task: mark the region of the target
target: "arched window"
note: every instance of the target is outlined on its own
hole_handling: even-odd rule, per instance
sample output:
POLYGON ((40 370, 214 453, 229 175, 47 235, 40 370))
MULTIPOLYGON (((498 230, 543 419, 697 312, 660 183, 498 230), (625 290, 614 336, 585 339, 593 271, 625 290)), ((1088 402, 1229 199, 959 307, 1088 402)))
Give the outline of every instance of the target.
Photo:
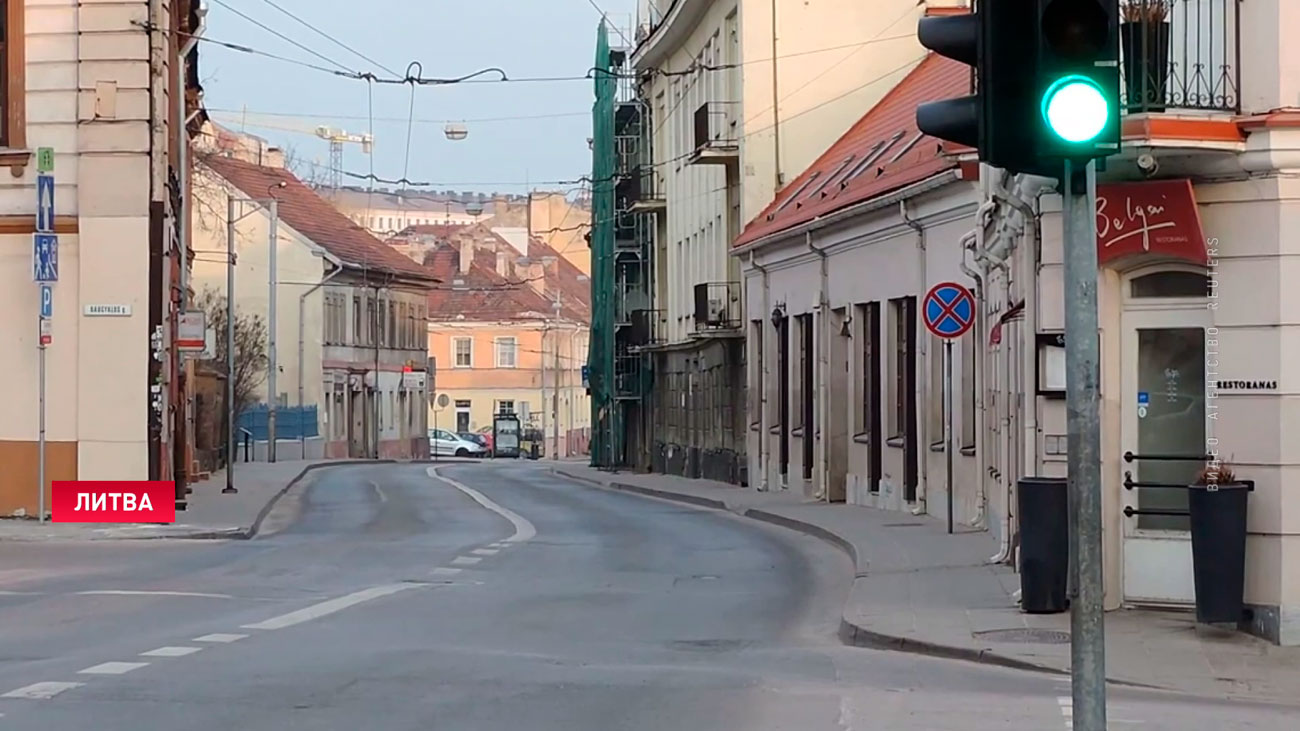
POLYGON ((1203 298, 1209 296, 1210 288, 1210 278, 1203 273, 1183 270, 1164 270, 1136 277, 1130 280, 1130 297, 1137 299, 1152 298, 1203 298))

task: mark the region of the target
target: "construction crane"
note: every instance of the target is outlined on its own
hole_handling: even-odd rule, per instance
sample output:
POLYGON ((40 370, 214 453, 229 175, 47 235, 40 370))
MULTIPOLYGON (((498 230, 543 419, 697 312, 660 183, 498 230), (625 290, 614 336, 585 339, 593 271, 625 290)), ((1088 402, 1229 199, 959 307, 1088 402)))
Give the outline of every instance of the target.
POLYGON ((330 153, 329 168, 330 179, 329 184, 336 191, 342 187, 343 147, 345 143, 361 144, 363 154, 371 154, 373 145, 373 137, 370 133, 360 134, 350 134, 345 131, 322 125, 317 127, 315 131, 316 136, 328 141, 330 153))

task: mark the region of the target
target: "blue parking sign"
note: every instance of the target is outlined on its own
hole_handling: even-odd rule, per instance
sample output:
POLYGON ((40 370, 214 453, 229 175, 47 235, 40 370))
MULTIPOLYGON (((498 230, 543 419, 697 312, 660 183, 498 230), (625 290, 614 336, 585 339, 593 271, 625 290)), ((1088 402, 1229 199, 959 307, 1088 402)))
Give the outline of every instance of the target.
POLYGON ((40 286, 40 317, 44 319, 48 319, 52 318, 52 285, 42 283, 40 286))

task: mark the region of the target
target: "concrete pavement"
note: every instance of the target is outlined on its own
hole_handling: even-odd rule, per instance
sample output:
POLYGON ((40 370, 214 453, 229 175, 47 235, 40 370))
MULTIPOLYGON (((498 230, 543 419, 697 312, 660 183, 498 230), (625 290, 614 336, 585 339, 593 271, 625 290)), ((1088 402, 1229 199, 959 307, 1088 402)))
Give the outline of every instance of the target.
MULTIPOLYGON (((6 543, 0 582, 0 731, 94 728, 106 731, 177 728, 207 731, 239 729, 392 730, 528 728, 532 731, 706 729, 856 731, 884 728, 924 731, 1036 731, 1068 728, 1068 710, 1058 677, 843 646, 836 637, 853 572, 845 555, 813 537, 724 513, 578 485, 535 464, 511 462, 438 468, 451 482, 435 478, 421 465, 361 465, 322 470, 285 493, 253 540, 6 543)), ((1129 688, 1112 694, 1112 719, 1146 729, 1285 729, 1294 709, 1182 699, 1129 688)))
MULTIPOLYGON (((1020 612, 1013 597, 1020 579, 1010 567, 986 563, 999 547, 987 532, 965 529, 950 537, 940 520, 860 507, 812 502, 789 492, 760 492, 721 483, 661 475, 602 472, 576 462, 550 463, 556 473, 598 485, 719 509, 813 534, 846 550, 855 563, 856 576, 844 608, 840 635, 847 643, 1058 673, 1069 673, 1069 614, 1031 615, 1020 612)), ((1188 613, 1124 610, 1107 613, 1107 674, 1113 681, 1214 697, 1294 702, 1300 689, 1300 648, 1280 648, 1247 635, 1197 626, 1188 613)))

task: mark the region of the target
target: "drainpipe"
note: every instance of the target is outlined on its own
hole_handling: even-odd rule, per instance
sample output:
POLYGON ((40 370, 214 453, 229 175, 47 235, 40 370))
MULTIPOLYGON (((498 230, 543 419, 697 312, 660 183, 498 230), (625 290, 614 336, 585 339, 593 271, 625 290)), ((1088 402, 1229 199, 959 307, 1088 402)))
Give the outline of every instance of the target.
POLYGON ((820 258, 820 272, 817 308, 820 314, 819 321, 817 350, 818 428, 820 460, 818 498, 825 502, 829 502, 829 464, 830 448, 829 409, 828 352, 829 335, 828 318, 829 314, 828 299, 828 254, 813 245, 812 231, 807 231, 805 235, 806 247, 820 258))
MULTIPOLYGON (((912 515, 924 515, 927 511, 929 440, 928 430, 920 429, 926 437, 918 446, 918 460, 919 482, 916 497, 916 506, 912 511, 912 515)), ((899 211, 902 221, 917 233, 916 241, 918 262, 918 270, 923 289, 927 280, 926 239, 923 225, 908 215, 906 200, 899 200, 899 211)), ((932 396, 929 392, 929 377, 924 380, 927 385, 921 389, 921 397, 918 401, 918 407, 922 414, 929 415, 928 402, 932 396)), ((924 358, 928 353, 929 338, 918 338, 918 361, 923 362, 932 367, 924 358)), ((928 422, 928 419, 918 419, 918 424, 928 422)))
MULTIPOLYGON (((301 420, 301 410, 304 404, 304 373, 303 369, 305 344, 305 301, 307 297, 317 290, 323 287, 332 279, 343 271, 343 266, 341 261, 327 252, 322 252, 323 258, 334 266, 334 269, 319 282, 313 285, 300 295, 298 309, 297 366, 297 405, 300 411, 301 420)), ((303 438, 301 430, 299 438, 303 438)))
MULTIPOLYGON (((1022 282, 1021 293, 1024 300, 1024 332, 1022 336, 1022 382, 1026 381, 1036 370, 1037 362, 1036 341, 1038 314, 1038 276, 1037 261, 1042 239, 1041 200, 1044 191, 1040 191, 1036 197, 1033 224, 1030 228, 1031 238, 1022 251, 1022 282)), ((1027 393, 1023 421, 1023 458, 1025 475, 1037 475, 1040 471, 1037 438, 1037 396, 1027 393)))
POLYGON ((977 505, 976 516, 969 524, 974 527, 982 526, 986 516, 987 494, 984 472, 985 468, 984 439, 982 428, 985 422, 986 405, 984 384, 986 376, 984 349, 987 338, 987 324, 984 277, 966 263, 966 253, 978 245, 983 222, 977 218, 977 228, 963 235, 959 241, 960 269, 975 282, 974 295, 976 306, 974 333, 976 353, 974 379, 974 387, 976 391, 976 442, 975 449, 977 461, 977 505))
MULTIPOLYGON (((768 492, 770 488, 768 480, 770 452, 768 443, 770 426, 769 422, 768 391, 770 383, 768 365, 766 354, 768 338, 760 338, 759 366, 761 370, 760 379, 761 385, 758 402, 760 410, 758 448, 758 464, 760 472, 758 491, 768 492)), ((763 309, 760 328, 765 331, 770 309, 770 295, 768 269, 757 263, 753 249, 748 253, 748 262, 751 268, 757 269, 762 274, 762 293, 763 309)))

